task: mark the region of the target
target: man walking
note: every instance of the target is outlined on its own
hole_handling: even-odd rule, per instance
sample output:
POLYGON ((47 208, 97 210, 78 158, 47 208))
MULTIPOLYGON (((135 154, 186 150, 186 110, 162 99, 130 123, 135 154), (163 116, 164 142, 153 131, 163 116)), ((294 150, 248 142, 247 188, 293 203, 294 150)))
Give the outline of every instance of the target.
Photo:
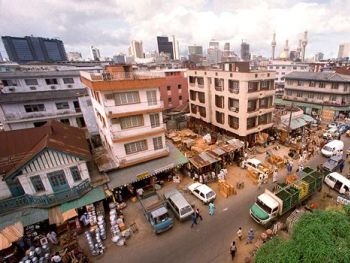
POLYGON ((191 227, 192 229, 194 225, 197 225, 197 218, 195 213, 193 213, 191 217, 192 221, 191 227))
POLYGON ((339 166, 340 173, 342 173, 344 166, 344 161, 342 161, 339 166))
POLYGON ((252 228, 251 228, 248 233, 247 236, 247 240, 246 244, 251 243, 253 242, 254 236, 254 232, 252 228))
POLYGON ((201 222, 203 219, 198 208, 195 210, 196 219, 200 218, 201 222))
POLYGON ((242 240, 243 236, 242 228, 240 226, 237 232, 237 235, 240 241, 242 240))
POLYGON ((214 215, 215 211, 215 206, 213 202, 209 203, 209 213, 210 215, 214 215))
POLYGON ((236 253, 237 247, 236 249, 235 241, 233 241, 230 247, 230 252, 232 260, 234 259, 236 253))

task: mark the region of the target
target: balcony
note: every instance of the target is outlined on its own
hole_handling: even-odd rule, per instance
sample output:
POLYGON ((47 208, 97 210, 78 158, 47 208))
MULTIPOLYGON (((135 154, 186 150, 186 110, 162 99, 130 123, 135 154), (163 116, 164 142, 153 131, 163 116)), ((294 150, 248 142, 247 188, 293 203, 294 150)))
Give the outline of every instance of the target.
POLYGON ((114 129, 113 124, 111 131, 112 136, 112 140, 115 142, 119 142, 126 141, 139 138, 142 137, 151 136, 157 134, 164 133, 166 130, 166 125, 162 123, 157 126, 153 127, 147 126, 143 126, 131 128, 130 129, 120 130, 114 129))
POLYGON ((143 102, 131 104, 107 106, 107 103, 105 103, 105 109, 108 116, 109 117, 116 117, 114 118, 120 117, 124 117, 134 113, 134 115, 139 114, 156 112, 160 112, 163 110, 164 106, 164 102, 162 101, 157 101, 157 103, 153 105, 149 105, 149 102, 143 102))
POLYGON ((5 122, 8 123, 13 123, 31 121, 36 121, 52 119, 63 118, 73 117, 82 116, 82 113, 78 111, 70 110, 64 110, 66 111, 46 112, 48 111, 40 112, 24 113, 20 114, 16 113, 11 113, 5 114, 5 122))
POLYGON ((84 180, 78 185, 70 189, 58 192, 53 193, 48 195, 35 196, 26 194, 18 197, 14 197, 2 200, 0 200, 0 214, 7 213, 8 211, 17 210, 30 207, 35 208, 47 208, 61 204, 65 202, 73 200, 79 198, 88 192, 93 188, 88 180, 84 180))

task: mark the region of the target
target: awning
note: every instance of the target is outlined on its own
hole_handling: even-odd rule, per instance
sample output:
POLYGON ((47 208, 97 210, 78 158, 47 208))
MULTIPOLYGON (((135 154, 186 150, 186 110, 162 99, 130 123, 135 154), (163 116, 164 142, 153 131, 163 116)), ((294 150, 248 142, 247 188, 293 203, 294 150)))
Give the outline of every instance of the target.
POLYGON ((108 184, 110 188, 114 188, 139 181, 160 173, 170 170, 177 166, 185 164, 189 161, 172 143, 168 142, 166 143, 169 148, 169 155, 165 157, 160 158, 149 161, 114 171, 107 173, 110 178, 110 182, 108 184))
POLYGON ((195 167, 198 169, 202 168, 217 162, 221 160, 222 159, 213 155, 209 152, 203 152, 191 158, 190 159, 190 163, 195 167))
POLYGON ((105 194, 102 188, 94 188, 82 197, 81 197, 78 199, 68 202, 64 203, 60 205, 60 211, 63 213, 69 210, 82 207, 86 205, 91 204, 95 202, 99 201, 106 198, 105 194))
POLYGON ((56 206, 49 209, 49 223, 52 224, 60 225, 69 219, 70 219, 77 216, 78 215, 75 209, 71 209, 67 211, 62 213, 60 209, 60 206, 56 206))
POLYGON ((8 226, 0 231, 0 250, 6 249, 7 248, 11 246, 12 242, 15 242, 22 238, 24 233, 24 228, 22 223, 21 222, 17 222, 13 224, 9 226, 8 226))
POLYGON ((25 226, 31 225, 48 219, 48 209, 29 208, 21 211, 18 211, 7 214, 0 217, 0 229, 2 229, 17 222, 20 222, 25 226))

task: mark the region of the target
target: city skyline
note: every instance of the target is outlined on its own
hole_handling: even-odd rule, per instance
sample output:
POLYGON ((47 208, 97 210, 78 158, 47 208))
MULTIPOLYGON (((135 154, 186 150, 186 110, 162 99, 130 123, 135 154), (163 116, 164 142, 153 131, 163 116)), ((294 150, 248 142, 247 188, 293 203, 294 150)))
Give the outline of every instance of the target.
MULTIPOLYGON (((248 42, 252 54, 271 57, 271 44, 273 33, 276 33, 276 58, 283 50, 285 41, 289 40, 290 51, 296 49, 304 31, 308 31, 308 44, 306 48, 306 58, 312 57, 318 52, 324 53, 326 58, 333 58, 337 57, 339 45, 350 41, 346 33, 350 31, 350 19, 347 14, 350 10, 350 2, 343 0, 300 1, 282 0, 255 0, 242 3, 235 1, 198 0, 190 1, 181 0, 173 1, 154 0, 142 1, 109 0, 101 2, 96 0, 82 1, 55 1, 23 1, 19 0, 9 1, 0 0, 0 9, 2 14, 0 18, 0 25, 2 37, 6 35, 20 37, 31 35, 50 38, 57 38, 63 41, 67 52, 73 51, 82 53, 84 58, 90 58, 90 46, 98 47, 102 57, 111 57, 116 54, 123 53, 127 54, 129 45, 132 40, 142 41, 145 53, 157 50, 157 36, 170 36, 174 35, 179 42, 181 55, 187 55, 189 45, 202 45, 206 53, 210 39, 214 39, 220 42, 221 50, 225 42, 230 42, 232 50, 239 54, 241 40, 248 42)), ((2 42, 0 50, 4 58, 6 53, 2 42)))

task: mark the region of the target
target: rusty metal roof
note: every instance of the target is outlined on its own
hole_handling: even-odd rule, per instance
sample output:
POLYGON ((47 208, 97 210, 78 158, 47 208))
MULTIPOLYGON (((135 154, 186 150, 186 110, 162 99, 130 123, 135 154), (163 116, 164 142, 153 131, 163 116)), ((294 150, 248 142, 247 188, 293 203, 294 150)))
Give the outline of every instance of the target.
POLYGON ((76 127, 69 126, 58 121, 53 120, 41 127, 26 129, 0 132, 0 140, 1 144, 0 151, 0 176, 6 177, 20 168, 38 153, 46 148, 55 150, 82 158, 82 159, 89 160, 91 156, 84 130, 76 127))
POLYGON ((192 164, 198 169, 202 168, 218 161, 222 159, 215 156, 209 152, 203 152, 189 159, 191 164, 192 164))

